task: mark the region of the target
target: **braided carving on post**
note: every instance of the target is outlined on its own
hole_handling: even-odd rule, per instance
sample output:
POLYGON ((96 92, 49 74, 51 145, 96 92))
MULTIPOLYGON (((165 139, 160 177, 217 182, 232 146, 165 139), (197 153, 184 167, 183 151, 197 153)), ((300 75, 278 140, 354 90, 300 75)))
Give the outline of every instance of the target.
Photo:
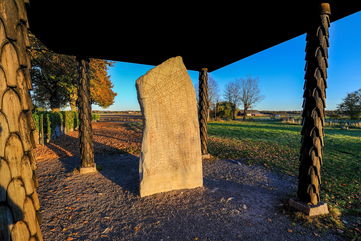
POLYGON ((327 63, 329 42, 328 43, 329 34, 328 30, 330 25, 330 8, 328 3, 321 3, 321 12, 319 21, 307 32, 306 59, 303 111, 302 115, 303 119, 302 136, 300 156, 299 178, 298 191, 298 198, 303 202, 314 205, 318 204, 320 200, 321 169, 322 161, 324 140, 323 139, 324 134, 323 130, 325 114, 326 84, 328 61, 327 63))
POLYGON ((202 69, 199 73, 199 121, 200 131, 201 145, 201 149, 202 155, 208 155, 207 145, 208 139, 207 129, 208 111, 209 107, 208 96, 208 77, 207 68, 202 68, 202 69))
POLYGON ((77 58, 79 63, 79 73, 78 96, 78 105, 80 125, 79 128, 80 150, 81 158, 81 170, 90 170, 94 171, 95 169, 94 157, 93 146, 93 141, 91 119, 91 108, 90 89, 89 91, 90 86, 88 73, 89 71, 89 59, 77 58))
POLYGON ((1 0, 0 3, 0 240, 24 241, 33 240, 43 240, 39 225, 40 219, 39 213, 40 205, 38 195, 36 191, 37 185, 37 181, 35 175, 35 161, 31 151, 35 145, 34 133, 35 127, 32 117, 32 105, 29 91, 32 87, 31 84, 30 71, 31 65, 27 50, 29 43, 27 34, 28 26, 24 0, 1 0))

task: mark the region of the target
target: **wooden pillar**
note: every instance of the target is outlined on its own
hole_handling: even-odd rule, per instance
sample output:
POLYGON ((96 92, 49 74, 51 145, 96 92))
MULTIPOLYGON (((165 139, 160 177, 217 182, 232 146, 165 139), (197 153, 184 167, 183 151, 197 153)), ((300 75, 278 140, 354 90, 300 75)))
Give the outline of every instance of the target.
POLYGON ((206 68, 202 68, 199 72, 199 109, 198 107, 199 113, 199 123, 200 129, 201 147, 202 157, 205 158, 209 158, 210 156, 207 149, 208 136, 207 129, 208 111, 209 107, 208 94, 208 69, 206 68))
POLYGON ((93 140, 91 117, 91 111, 90 86, 88 73, 89 71, 89 59, 85 58, 77 57, 79 65, 79 72, 78 95, 78 108, 80 125, 79 126, 80 153, 81 157, 81 164, 80 173, 87 173, 96 171, 96 166, 94 161, 93 140))
POLYGON ((326 88, 327 70, 328 64, 327 60, 328 56, 329 39, 330 13, 330 7, 328 3, 321 3, 320 10, 320 15, 315 22, 307 32, 306 60, 303 111, 302 116, 303 118, 301 135, 302 137, 300 155, 299 177, 297 197, 300 202, 310 207, 314 207, 320 210, 313 212, 317 215, 324 214, 328 212, 327 205, 320 201, 321 166, 323 161, 324 132, 325 110, 326 88))
POLYGON ((30 72, 31 65, 27 50, 29 46, 28 35, 28 25, 24 1, 22 0, 0 0, 0 37, 0 240, 24 241, 33 240, 43 240, 39 224, 39 213, 40 205, 37 192, 36 193, 37 183, 34 170, 36 166, 34 158, 32 154, 32 150, 35 145, 34 133, 35 127, 32 117, 32 105, 29 91, 32 87, 31 83, 30 72))

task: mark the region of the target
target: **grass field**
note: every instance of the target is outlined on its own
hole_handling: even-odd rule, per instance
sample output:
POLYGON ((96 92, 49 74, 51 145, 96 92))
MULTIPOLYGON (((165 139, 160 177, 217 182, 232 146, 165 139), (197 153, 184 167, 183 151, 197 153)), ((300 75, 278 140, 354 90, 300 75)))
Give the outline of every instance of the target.
MULTIPOLYGON (((301 126, 276 122, 241 122, 212 122, 208 124, 209 136, 209 151, 212 155, 220 158, 233 159, 242 159, 250 164, 260 164, 264 166, 290 175, 297 176, 298 172, 298 162, 301 136, 300 135, 301 126)), ((324 163, 323 162, 322 173, 321 199, 329 204, 331 207, 339 209, 344 216, 355 217, 361 217, 361 129, 355 129, 343 130, 339 128, 325 128, 325 134, 324 163)))

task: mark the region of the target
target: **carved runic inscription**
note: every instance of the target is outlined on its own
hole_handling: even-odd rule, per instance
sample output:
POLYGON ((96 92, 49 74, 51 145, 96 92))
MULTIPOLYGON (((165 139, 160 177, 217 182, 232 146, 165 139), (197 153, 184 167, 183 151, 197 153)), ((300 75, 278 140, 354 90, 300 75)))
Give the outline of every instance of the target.
POLYGON ((193 188, 203 186, 199 126, 198 121, 196 97, 193 85, 184 65, 181 57, 175 57, 169 59, 151 70, 137 80, 138 99, 144 116, 144 126, 142 147, 142 151, 140 161, 140 195, 145 196, 161 192, 179 189, 193 188))

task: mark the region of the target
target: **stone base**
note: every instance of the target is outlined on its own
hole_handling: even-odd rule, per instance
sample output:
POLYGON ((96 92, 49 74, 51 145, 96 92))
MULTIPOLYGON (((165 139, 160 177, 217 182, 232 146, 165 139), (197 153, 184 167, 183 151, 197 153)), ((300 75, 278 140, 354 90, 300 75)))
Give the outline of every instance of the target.
POLYGON ((302 202, 292 199, 289 200, 289 205, 294 208, 302 212, 311 217, 311 216, 324 215, 329 213, 327 203, 320 202, 318 205, 308 205, 302 202))
POLYGON ((211 155, 209 154, 203 154, 202 157, 202 159, 210 159, 211 157, 211 155))
POLYGON ((84 174, 97 172, 96 166, 92 167, 81 167, 79 171, 80 171, 80 174, 84 174))

